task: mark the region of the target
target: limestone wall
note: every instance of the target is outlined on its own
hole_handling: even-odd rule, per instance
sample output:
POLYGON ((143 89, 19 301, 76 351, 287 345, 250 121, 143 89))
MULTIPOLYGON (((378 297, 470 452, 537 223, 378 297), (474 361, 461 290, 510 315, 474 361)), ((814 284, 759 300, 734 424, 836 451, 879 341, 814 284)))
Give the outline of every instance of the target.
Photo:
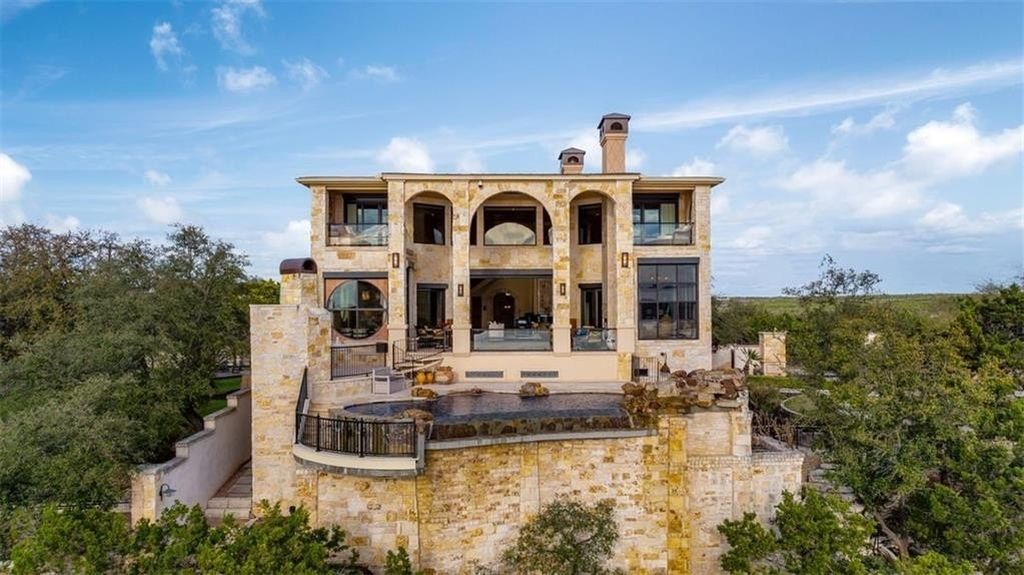
POLYGON ((717 573, 723 542, 716 526, 726 519, 741 517, 744 511, 754 511, 766 519, 784 490, 799 490, 802 458, 799 453, 750 453, 749 414, 742 411, 709 411, 661 418, 657 429, 645 436, 578 440, 539 441, 428 451, 424 474, 408 478, 380 478, 348 476, 299 467, 293 470, 291 495, 284 505, 305 504, 320 525, 337 524, 347 530, 362 559, 373 566, 382 566, 386 551, 401 545, 408 549, 416 565, 428 573, 472 573, 474 566, 496 566, 502 549, 515 538, 519 528, 547 502, 564 495, 591 502, 610 497, 615 503, 615 515, 621 537, 610 563, 630 573, 717 573))

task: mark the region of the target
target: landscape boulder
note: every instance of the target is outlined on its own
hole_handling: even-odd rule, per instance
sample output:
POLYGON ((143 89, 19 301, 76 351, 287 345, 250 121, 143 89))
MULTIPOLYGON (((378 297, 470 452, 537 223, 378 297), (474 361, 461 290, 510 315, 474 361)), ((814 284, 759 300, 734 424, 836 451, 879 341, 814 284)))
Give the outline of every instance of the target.
POLYGON ((519 388, 519 395, 522 397, 539 397, 548 396, 550 393, 546 387, 537 382, 526 382, 519 388))

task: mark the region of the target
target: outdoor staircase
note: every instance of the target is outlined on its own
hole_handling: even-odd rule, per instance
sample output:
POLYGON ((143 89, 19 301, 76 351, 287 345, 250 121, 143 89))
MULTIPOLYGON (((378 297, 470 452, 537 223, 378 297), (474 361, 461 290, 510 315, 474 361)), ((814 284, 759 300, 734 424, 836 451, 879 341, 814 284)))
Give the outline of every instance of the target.
POLYGON ((403 375, 406 379, 410 379, 415 372, 432 369, 440 365, 443 359, 443 349, 437 348, 421 348, 416 339, 401 340, 394 343, 392 351, 392 370, 403 375))
POLYGON ((245 463, 221 488, 214 497, 208 501, 204 514, 211 523, 219 523, 228 515, 234 516, 238 521, 246 522, 251 518, 252 504, 252 471, 251 461, 245 463))

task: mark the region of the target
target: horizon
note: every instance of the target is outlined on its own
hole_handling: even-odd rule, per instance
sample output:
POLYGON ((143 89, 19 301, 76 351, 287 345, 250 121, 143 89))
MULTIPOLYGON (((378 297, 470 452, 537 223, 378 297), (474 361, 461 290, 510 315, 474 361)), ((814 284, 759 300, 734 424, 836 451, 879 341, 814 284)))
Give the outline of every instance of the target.
POLYGON ((1024 5, 1017 3, 961 4, 886 4, 638 5, 380 5, 243 1, 106 3, 5 1, 0 18, 4 59, 0 87, 0 225, 35 223, 57 231, 94 228, 159 242, 174 222, 196 224, 248 254, 254 275, 275 278, 279 260, 309 254, 309 193, 294 180, 304 174, 373 175, 388 171, 557 173, 557 152, 568 145, 585 149, 587 173, 601 166, 596 121, 608 111, 633 115, 626 168, 647 175, 715 175, 727 180, 712 191, 712 275, 715 296, 780 297, 780 290, 812 280, 825 253, 840 265, 877 272, 885 295, 963 294, 988 281, 1010 281, 1024 274, 1024 5))

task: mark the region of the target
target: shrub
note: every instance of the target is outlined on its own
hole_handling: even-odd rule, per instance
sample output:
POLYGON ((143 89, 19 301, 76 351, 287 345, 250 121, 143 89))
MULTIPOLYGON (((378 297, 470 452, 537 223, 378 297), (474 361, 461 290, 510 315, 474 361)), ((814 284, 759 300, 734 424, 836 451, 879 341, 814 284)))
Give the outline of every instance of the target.
POLYGON ((584 573, 608 573, 604 564, 610 556, 619 536, 614 518, 614 504, 612 500, 603 500, 591 506, 570 499, 557 499, 543 507, 540 513, 523 526, 514 544, 503 553, 502 559, 505 564, 519 572, 540 572, 551 575, 574 575, 584 573))

